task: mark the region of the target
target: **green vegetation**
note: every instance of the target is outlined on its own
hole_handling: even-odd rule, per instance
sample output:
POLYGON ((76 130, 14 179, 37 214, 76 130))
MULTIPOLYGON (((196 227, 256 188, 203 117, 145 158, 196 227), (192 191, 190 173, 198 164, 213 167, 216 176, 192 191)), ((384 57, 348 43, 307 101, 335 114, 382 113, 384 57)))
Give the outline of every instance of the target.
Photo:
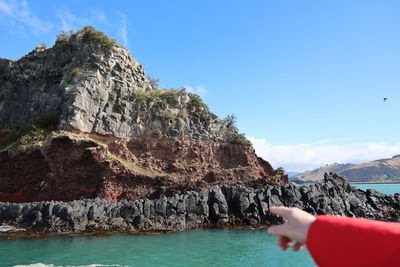
POLYGON ((33 145, 44 141, 47 135, 46 130, 42 128, 40 128, 36 126, 32 126, 27 129, 20 137, 18 141, 18 145, 23 148, 24 147, 33 145))
POLYGON ((0 139, 0 151, 5 150, 22 150, 27 147, 41 144, 45 140, 47 135, 52 131, 55 130, 58 123, 58 118, 53 115, 46 115, 35 121, 33 125, 27 126, 22 127, 11 132, 4 137, 0 139))
POLYGON ((243 133, 229 133, 228 138, 228 142, 232 144, 236 144, 248 146, 251 146, 252 144, 246 137, 243 133))
POLYGON ((93 26, 85 26, 84 28, 79 30, 78 33, 83 33, 83 34, 82 38, 84 42, 95 42, 107 49, 111 49, 112 48, 116 45, 116 41, 114 39, 110 38, 104 33, 95 29, 93 26))
POLYGON ((157 111, 153 114, 157 117, 165 121, 169 120, 172 123, 174 123, 178 117, 181 118, 185 118, 189 115, 187 110, 192 110, 194 106, 197 108, 201 107, 208 111, 209 111, 208 107, 202 100, 199 96, 191 93, 187 93, 186 89, 184 88, 178 90, 176 89, 171 89, 169 90, 156 88, 151 90, 137 90, 133 92, 131 96, 136 102, 149 104, 152 103, 152 107, 157 111), (187 109, 185 106, 181 106, 180 97, 186 95, 189 97, 189 101, 187 104, 187 109), (180 109, 177 111, 168 108, 170 108, 180 109))
POLYGON ((83 69, 80 67, 75 66, 71 68, 70 71, 70 80, 72 80, 77 77, 81 76, 82 74, 83 69))
POLYGON ((190 93, 188 94, 190 98, 189 105, 190 107, 194 107, 198 108, 201 107, 205 109, 205 110, 209 110, 208 106, 204 103, 200 96, 192 93, 190 93))
POLYGON ((74 31, 72 30, 68 30, 70 31, 61 31, 60 34, 57 35, 56 41, 56 45, 63 48, 65 50, 69 48, 72 48, 72 44, 70 42, 71 37, 74 35, 74 31))
POLYGON ((74 31, 72 30, 66 31, 62 30, 57 36, 56 41, 56 43, 68 43, 71 37, 74 33, 74 31))
POLYGON ((69 42, 72 36, 77 35, 81 35, 82 37, 83 42, 94 42, 98 44, 102 47, 108 50, 112 48, 117 44, 115 40, 111 38, 110 38, 103 32, 97 30, 92 26, 86 26, 76 32, 72 31, 74 30, 65 31, 61 31, 57 36, 56 43, 65 47, 70 46, 70 42, 69 42))
POLYGON ((186 93, 185 89, 178 90, 174 89, 167 90, 165 89, 160 89, 156 88, 158 89, 148 90, 138 90, 133 92, 132 94, 132 98, 133 98, 138 102, 144 102, 148 103, 152 102, 156 105, 158 105, 162 108, 166 108, 167 104, 172 106, 176 106, 178 103, 178 98, 184 94, 186 93))
POLYGON ((147 91, 138 90, 134 91, 131 96, 138 102, 152 102, 160 96, 160 91, 162 90, 156 89, 154 90, 145 90, 147 91))
POLYGON ((159 112, 156 112, 155 115, 156 117, 164 120, 165 121, 170 121, 170 123, 174 123, 175 122, 177 118, 177 114, 174 113, 168 110, 163 110, 159 112))

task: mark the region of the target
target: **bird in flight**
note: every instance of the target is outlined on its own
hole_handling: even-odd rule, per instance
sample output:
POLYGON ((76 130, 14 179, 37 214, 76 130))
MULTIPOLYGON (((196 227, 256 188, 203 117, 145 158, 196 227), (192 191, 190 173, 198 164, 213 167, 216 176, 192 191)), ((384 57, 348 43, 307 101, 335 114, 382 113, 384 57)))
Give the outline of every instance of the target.
POLYGON ((385 97, 386 98, 383 98, 384 103, 385 102, 389 99, 385 97))

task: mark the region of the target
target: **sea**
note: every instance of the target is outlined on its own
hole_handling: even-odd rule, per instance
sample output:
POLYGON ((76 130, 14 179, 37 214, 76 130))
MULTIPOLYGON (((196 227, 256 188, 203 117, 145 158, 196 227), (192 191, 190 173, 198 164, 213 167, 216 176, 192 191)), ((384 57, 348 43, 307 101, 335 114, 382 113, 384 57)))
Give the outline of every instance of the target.
MULTIPOLYGON (((81 266, 100 267, 111 266, 115 267, 128 266, 316 266, 306 249, 299 252, 287 251, 281 251, 277 245, 277 238, 268 235, 265 230, 245 230, 213 229, 211 230, 191 230, 173 233, 161 234, 116 234, 105 237, 83 236, 71 237, 61 236, 44 239, 21 239, 0 241, 0 266, 32 266, 39 267, 70 266, 81 266)), ((358 188, 365 190, 371 188, 386 194, 400 193, 400 184, 352 184, 358 188)))

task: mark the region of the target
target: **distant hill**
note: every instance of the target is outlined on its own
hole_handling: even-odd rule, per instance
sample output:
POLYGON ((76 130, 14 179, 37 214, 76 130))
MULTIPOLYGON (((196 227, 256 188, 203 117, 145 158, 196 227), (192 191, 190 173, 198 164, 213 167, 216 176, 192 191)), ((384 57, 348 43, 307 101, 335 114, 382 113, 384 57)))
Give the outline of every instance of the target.
POLYGON ((365 163, 357 164, 336 164, 330 164, 292 177, 292 181, 306 182, 310 182, 317 181, 323 178, 324 173, 328 172, 335 172, 339 174, 347 177, 350 182, 400 182, 400 155, 396 155, 391 158, 377 160, 365 163))
POLYGON ((287 174, 289 177, 290 178, 303 173, 304 172, 292 172, 288 171, 287 174))
POLYGON ((316 181, 320 180, 324 177, 324 173, 330 173, 328 172, 338 173, 351 167, 355 165, 349 163, 345 164, 341 164, 336 163, 332 164, 328 164, 322 167, 296 175, 292 177, 294 180, 307 181, 316 181))

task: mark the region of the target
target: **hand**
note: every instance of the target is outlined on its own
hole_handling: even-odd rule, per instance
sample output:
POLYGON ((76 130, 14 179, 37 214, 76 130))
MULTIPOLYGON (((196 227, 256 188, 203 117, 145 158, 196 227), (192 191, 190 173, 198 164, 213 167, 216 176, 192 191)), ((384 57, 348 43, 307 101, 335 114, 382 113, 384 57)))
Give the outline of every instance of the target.
POLYGON ((312 223, 316 218, 312 215, 308 213, 297 208, 291 208, 280 206, 282 207, 270 207, 269 210, 273 214, 281 216, 287 220, 283 225, 272 226, 268 228, 268 233, 275 236, 279 236, 278 244, 282 250, 286 250, 295 240, 296 244, 292 247, 293 251, 298 251, 303 248, 307 240, 307 235, 310 227, 312 223))

